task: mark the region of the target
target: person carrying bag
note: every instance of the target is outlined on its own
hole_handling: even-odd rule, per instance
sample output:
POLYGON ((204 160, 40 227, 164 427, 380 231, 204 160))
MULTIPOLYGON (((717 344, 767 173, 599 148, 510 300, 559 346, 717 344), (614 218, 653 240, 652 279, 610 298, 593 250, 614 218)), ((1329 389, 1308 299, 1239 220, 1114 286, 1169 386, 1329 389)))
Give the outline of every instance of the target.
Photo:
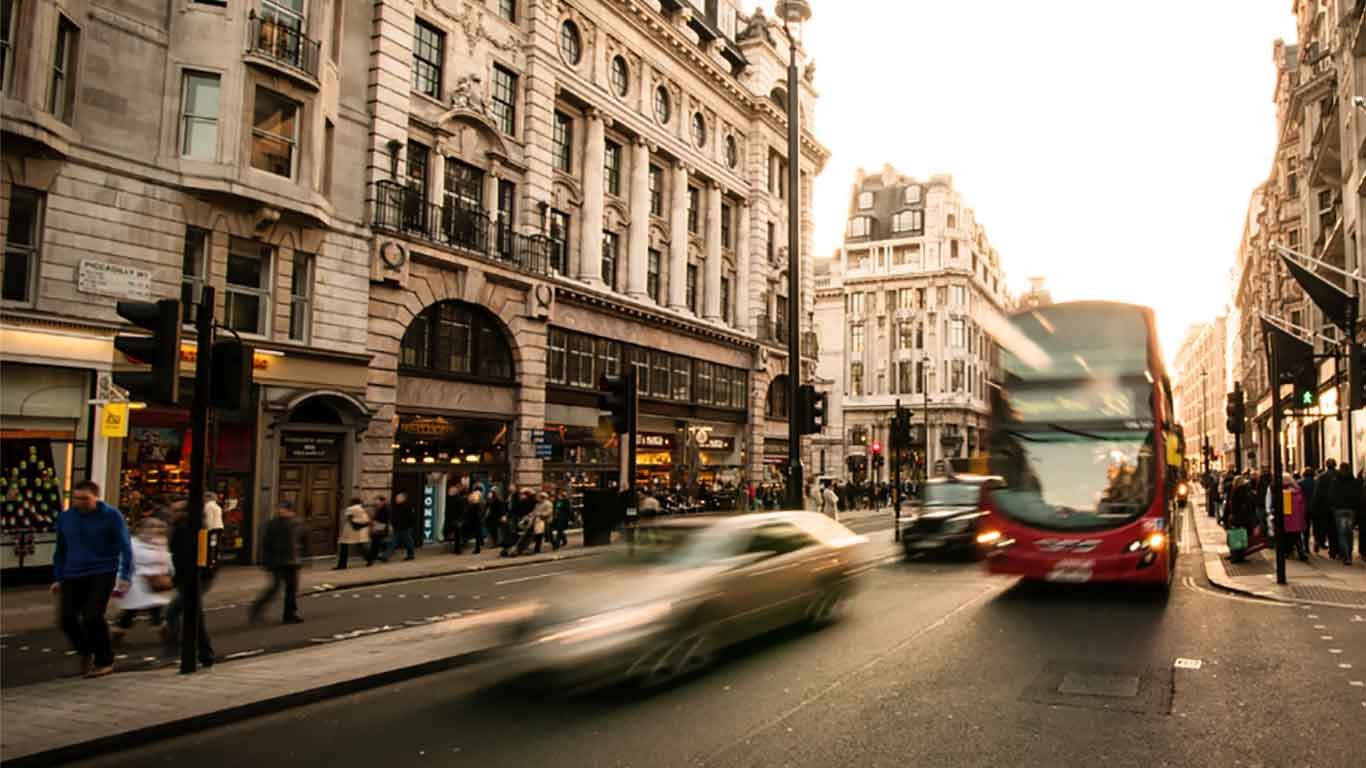
POLYGON ((343 511, 342 522, 338 535, 338 560, 334 570, 343 570, 347 568, 351 549, 355 546, 361 547, 367 566, 372 564, 371 548, 367 546, 370 542, 372 521, 359 497, 353 497, 349 506, 343 511))

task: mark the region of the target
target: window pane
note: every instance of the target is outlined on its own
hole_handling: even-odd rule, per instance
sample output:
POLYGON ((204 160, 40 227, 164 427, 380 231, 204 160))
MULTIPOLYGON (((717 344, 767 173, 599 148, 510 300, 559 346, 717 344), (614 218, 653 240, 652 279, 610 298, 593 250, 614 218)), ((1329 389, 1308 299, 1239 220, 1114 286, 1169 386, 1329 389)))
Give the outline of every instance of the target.
POLYGON ((491 321, 481 321, 479 357, 479 375, 499 379, 511 379, 513 375, 510 351, 499 328, 495 327, 491 321))
POLYGON ((673 366, 672 389, 672 396, 675 400, 690 401, 692 372, 692 360, 686 357, 674 355, 672 359, 673 366))
POLYGON ((664 398, 670 397, 670 383, 671 358, 668 353, 656 351, 652 353, 652 380, 649 392, 654 396, 664 398))
POLYGON ((287 177, 292 176, 292 150, 296 135, 297 105, 266 89, 257 88, 254 113, 251 163, 253 167, 287 177))
POLYGON ((3 299, 13 301, 27 301, 31 282, 32 256, 31 252, 25 251, 6 250, 4 263, 3 292, 3 299))
POLYGON ((9 210, 9 219, 7 237, 7 246, 20 246, 33 247, 37 245, 39 198, 38 194, 32 190, 13 187, 9 210))
POLYGON ((226 322, 229 327, 243 333, 260 333, 262 329, 260 325, 260 314, 261 298, 256 295, 228 291, 226 298, 226 322))
POLYGON ((230 253, 228 258, 227 275, 228 284, 253 288, 263 288, 263 265, 261 259, 248 254, 230 253))

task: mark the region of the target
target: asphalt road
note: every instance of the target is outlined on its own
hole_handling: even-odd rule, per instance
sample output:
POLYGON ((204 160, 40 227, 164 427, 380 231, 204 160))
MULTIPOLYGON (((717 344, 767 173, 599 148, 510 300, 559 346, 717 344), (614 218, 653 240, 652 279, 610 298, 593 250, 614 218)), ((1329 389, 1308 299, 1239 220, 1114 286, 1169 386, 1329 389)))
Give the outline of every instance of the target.
POLYGON ((1026 586, 986 576, 973 564, 902 562, 872 571, 845 621, 820 631, 785 631, 735 649, 708 673, 651 696, 617 690, 573 700, 528 696, 497 686, 491 668, 466 668, 297 709, 83 763, 87 766, 160 766, 179 761, 199 767, 285 764, 347 766, 469 765, 488 766, 795 766, 1012 765, 1199 766, 1266 765, 1361 766, 1366 746, 1366 618, 1349 610, 1278 605, 1225 595, 1206 584, 1194 541, 1185 546, 1180 580, 1168 600, 1127 589, 1026 586))
MULTIPOLYGON (((487 610, 518 598, 534 596, 550 576, 592 567, 594 557, 555 562, 523 565, 481 572, 423 578, 369 587, 302 596, 299 609, 306 622, 296 625, 282 625, 282 595, 267 609, 265 622, 254 626, 248 621, 246 604, 231 604, 206 611, 206 620, 217 655, 227 661, 329 642, 339 642, 378 631, 398 631, 431 617, 456 611, 487 610)), ((79 670, 62 633, 52 625, 38 630, 15 633, 0 640, 0 678, 5 689, 78 674, 79 670)), ((153 629, 141 621, 133 627, 117 651, 116 670, 128 672, 179 664, 178 657, 164 648, 153 629)), ((890 537, 889 519, 859 520, 850 525, 855 531, 890 537)))

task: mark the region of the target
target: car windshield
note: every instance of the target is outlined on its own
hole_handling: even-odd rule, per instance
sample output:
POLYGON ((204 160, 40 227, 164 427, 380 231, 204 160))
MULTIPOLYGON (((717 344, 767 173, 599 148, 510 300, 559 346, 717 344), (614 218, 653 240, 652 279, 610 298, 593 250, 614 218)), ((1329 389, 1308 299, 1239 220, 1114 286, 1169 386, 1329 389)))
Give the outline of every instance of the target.
POLYGON ((1116 527, 1137 518, 1149 508, 1155 495, 1157 468, 1150 431, 1089 430, 1085 432, 1037 429, 1024 432, 1001 430, 993 436, 992 469, 1003 476, 1006 486, 990 495, 1000 513, 1034 527, 1057 530, 1092 530, 1116 527))
POLYGON ((977 506, 980 500, 981 485, 976 483, 950 482, 943 483, 931 483, 926 486, 924 506, 977 506))
POLYGON ((617 559, 640 565, 682 569, 699 567, 738 554, 743 542, 731 532, 714 525, 682 526, 663 525, 643 527, 636 530, 634 546, 625 548, 617 553, 617 559))

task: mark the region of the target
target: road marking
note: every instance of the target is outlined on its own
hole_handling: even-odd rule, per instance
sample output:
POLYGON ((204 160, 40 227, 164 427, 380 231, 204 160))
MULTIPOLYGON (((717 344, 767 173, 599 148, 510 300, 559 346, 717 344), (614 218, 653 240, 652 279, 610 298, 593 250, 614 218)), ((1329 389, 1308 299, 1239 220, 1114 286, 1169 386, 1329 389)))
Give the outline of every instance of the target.
POLYGON ((1349 684, 1354 687, 1366 687, 1366 681, 1356 680, 1352 680, 1349 684))
POLYGON ((1321 634, 1320 639, 1326 641, 1334 639, 1333 636, 1329 635, 1322 635, 1321 634))
POLYGON ((1317 619, 1320 617, 1316 614, 1307 614, 1306 617, 1310 619, 1317 619))
POLYGON ((1339 654, 1343 653, 1342 649, 1338 649, 1334 648, 1335 649, 1329 649, 1329 653, 1332 654, 1339 654))
POLYGON ((400 594, 396 597, 402 598, 406 598, 408 596, 405 594, 400 594))
MULTIPOLYGON (((495 586, 499 586, 541 579, 556 575, 560 575, 571 572, 567 570, 562 570, 511 579, 507 579, 494 582, 495 586)), ((478 599, 479 595, 474 598, 478 599)))
POLYGON ((230 660, 248 657, 258 655, 265 652, 265 648, 258 648, 249 650, 231 653, 224 656, 224 660, 230 660))
POLYGON ((1196 670, 1200 669, 1202 665, 1202 660, 1198 659, 1184 658, 1177 658, 1174 664, 1174 668, 1196 670))
POLYGON ((1319 624, 1315 624, 1313 628, 1317 630, 1322 630, 1326 629, 1326 625, 1319 624))
POLYGON ((1338 667, 1342 669, 1350 669, 1354 666, 1350 663, 1338 663, 1338 667))
POLYGON ((158 658, 151 656, 144 656, 141 661, 148 662, 155 662, 158 658))
POLYGON ((42 654, 43 653, 49 653, 53 650, 50 648, 46 648, 46 647, 41 649, 42 654))

